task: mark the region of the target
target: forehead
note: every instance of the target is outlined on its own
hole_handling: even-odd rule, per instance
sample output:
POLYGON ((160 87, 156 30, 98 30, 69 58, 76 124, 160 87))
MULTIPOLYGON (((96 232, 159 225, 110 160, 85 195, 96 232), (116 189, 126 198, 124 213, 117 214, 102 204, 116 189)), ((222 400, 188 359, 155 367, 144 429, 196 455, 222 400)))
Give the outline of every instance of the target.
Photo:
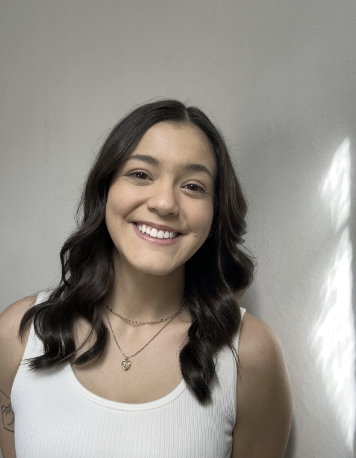
POLYGON ((198 162, 208 167, 212 174, 215 174, 216 168, 216 164, 215 155, 210 142, 204 132, 192 124, 186 123, 160 122, 148 129, 130 155, 141 154, 146 154, 154 156, 161 162, 180 165, 190 162, 198 162))

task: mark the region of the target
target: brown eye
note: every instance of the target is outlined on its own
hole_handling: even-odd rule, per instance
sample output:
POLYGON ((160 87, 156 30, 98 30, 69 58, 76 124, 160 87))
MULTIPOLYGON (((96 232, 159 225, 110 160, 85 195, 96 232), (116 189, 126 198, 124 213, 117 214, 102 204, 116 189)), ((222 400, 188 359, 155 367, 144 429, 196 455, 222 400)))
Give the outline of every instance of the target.
POLYGON ((128 174, 128 176, 141 180, 145 180, 150 179, 148 175, 144 172, 139 171, 135 171, 128 174))
POLYGON ((194 192, 205 193, 206 191, 202 187, 195 184, 189 184, 185 186, 186 188, 187 189, 194 192))

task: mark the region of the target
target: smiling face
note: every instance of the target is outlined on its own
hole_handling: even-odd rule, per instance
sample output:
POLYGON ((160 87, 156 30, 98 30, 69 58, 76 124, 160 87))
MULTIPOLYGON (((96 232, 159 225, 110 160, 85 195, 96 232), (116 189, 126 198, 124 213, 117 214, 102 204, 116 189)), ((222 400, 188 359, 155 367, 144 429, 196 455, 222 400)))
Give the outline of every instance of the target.
POLYGON ((214 180, 216 172, 216 162, 210 142, 204 133, 193 125, 186 123, 179 123, 160 122, 149 128, 138 144, 114 176, 108 194, 105 217, 106 224, 114 246, 114 262, 123 267, 129 265, 141 272, 157 275, 166 275, 178 269, 184 269, 184 264, 201 246, 208 236, 213 218, 213 202, 214 180))

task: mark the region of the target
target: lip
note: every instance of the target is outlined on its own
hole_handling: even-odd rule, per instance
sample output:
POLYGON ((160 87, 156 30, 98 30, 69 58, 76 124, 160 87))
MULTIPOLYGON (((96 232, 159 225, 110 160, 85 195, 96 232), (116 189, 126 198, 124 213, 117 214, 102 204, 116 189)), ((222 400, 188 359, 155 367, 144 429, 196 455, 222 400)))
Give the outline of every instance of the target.
MULTIPOLYGON (((137 229, 136 223, 132 223, 133 228, 135 232, 138 236, 139 238, 155 245, 166 246, 174 245, 180 239, 182 235, 180 234, 175 237, 176 238, 170 239, 171 238, 165 239, 160 239, 152 237, 149 236, 151 235, 141 233, 138 228, 137 229)), ((141 221, 140 220, 139 224, 144 224, 149 225, 149 223, 141 223, 141 221)), ((158 226, 150 226, 155 228, 158 226)), ((170 232, 174 232, 176 231, 170 230, 170 232)), ((159 226, 162 228, 165 226, 159 226)))
POLYGON ((181 234, 181 232, 174 228, 168 226, 160 225, 153 223, 145 221, 141 221, 134 221, 136 222, 133 224, 140 225, 146 224, 145 225, 155 229, 160 230, 177 233, 177 234, 181 234))

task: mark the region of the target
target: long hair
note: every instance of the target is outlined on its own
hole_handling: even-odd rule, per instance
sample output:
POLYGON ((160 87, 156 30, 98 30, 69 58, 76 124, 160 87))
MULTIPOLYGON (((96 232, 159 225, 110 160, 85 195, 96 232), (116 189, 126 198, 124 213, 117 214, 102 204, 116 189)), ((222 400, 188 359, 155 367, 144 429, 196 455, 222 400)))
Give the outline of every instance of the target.
POLYGON ((217 173, 214 191, 214 216, 209 236, 197 252, 185 264, 185 287, 184 298, 190 309, 192 323, 188 331, 188 340, 180 353, 180 362, 182 374, 188 386, 201 403, 211 400, 211 384, 216 376, 214 357, 222 347, 228 346, 233 350, 232 340, 241 322, 241 318, 234 292, 245 289, 252 282, 253 262, 242 248, 243 236, 246 231, 245 219, 247 206, 222 136, 206 115, 197 107, 187 107, 177 100, 163 100, 140 106, 126 116, 114 127, 104 143, 88 176, 78 209, 78 221, 77 228, 64 244, 60 252, 62 272, 59 284, 51 293, 48 300, 33 307, 26 312, 20 324, 19 335, 23 336, 26 323, 33 318, 35 332, 43 343, 44 351, 42 355, 31 359, 28 364, 32 370, 42 370, 63 364, 74 356, 76 348, 73 332, 74 323, 79 318, 85 318, 90 324, 94 342, 90 348, 74 360, 73 364, 80 365, 101 356, 108 341, 108 330, 102 318, 103 301, 113 286, 114 270, 111 254, 114 247, 105 223, 105 210, 109 187, 113 176, 133 150, 147 130, 158 122, 188 123, 196 126, 206 135, 212 145, 217 165, 217 173))

